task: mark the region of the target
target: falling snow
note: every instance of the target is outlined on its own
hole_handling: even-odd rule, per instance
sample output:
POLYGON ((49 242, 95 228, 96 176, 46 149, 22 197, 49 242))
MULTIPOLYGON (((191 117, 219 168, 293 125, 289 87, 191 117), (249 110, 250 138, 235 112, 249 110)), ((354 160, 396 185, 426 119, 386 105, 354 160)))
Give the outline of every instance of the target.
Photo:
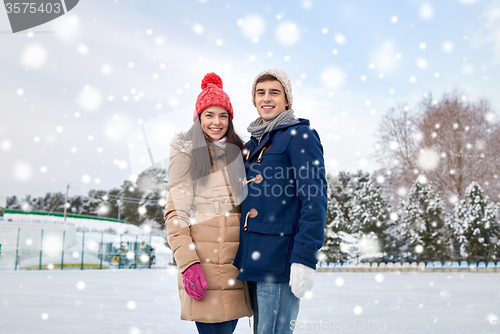
POLYGON ((251 39, 254 38, 258 38, 264 33, 265 29, 265 21, 261 16, 257 15, 247 15, 239 24, 241 27, 243 33, 246 37, 251 39))
POLYGON ((88 111, 93 111, 97 110, 100 106, 102 102, 102 96, 100 92, 95 88, 89 87, 87 85, 79 95, 78 99, 80 104, 82 108, 88 111))
POLYGON ((278 42, 285 46, 290 46, 295 44, 299 41, 300 35, 299 29, 295 23, 289 22, 284 22, 280 24, 276 30, 276 36, 278 40, 278 42))
POLYGON ((340 88, 344 85, 345 79, 345 75, 343 71, 343 70, 337 67, 330 67, 323 71, 323 72, 321 76, 321 79, 324 85, 328 88, 333 89, 335 90, 340 88))
POLYGON ((48 59, 48 53, 46 49, 42 46, 37 44, 33 44, 25 48, 22 54, 21 58, 21 62, 24 66, 35 69, 39 68, 45 65, 48 59))
POLYGON ((346 44, 347 41, 345 36, 344 35, 340 33, 336 33, 334 36, 334 39, 337 44, 342 45, 346 44))
POLYGON ((17 180, 21 182, 25 182, 31 179, 33 172, 32 168, 29 163, 22 162, 18 162, 14 164, 14 175, 17 180))
POLYGON ((425 20, 429 20, 429 19, 433 18, 434 14, 434 10, 431 4, 429 3, 425 3, 421 5, 419 13, 420 17, 425 20))

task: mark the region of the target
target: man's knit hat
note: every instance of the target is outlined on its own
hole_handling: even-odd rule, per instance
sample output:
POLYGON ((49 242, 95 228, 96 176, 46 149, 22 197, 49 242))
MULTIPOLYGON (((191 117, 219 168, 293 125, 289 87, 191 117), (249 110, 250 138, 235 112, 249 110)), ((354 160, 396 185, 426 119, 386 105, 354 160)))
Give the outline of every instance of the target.
POLYGON ((253 83, 252 90, 252 99, 254 106, 256 105, 255 101, 255 97, 257 80, 261 77, 265 75, 270 75, 277 79, 282 85, 284 89, 286 99, 288 103, 290 108, 291 108, 293 101, 292 90, 291 83, 286 72, 283 70, 278 68, 276 69, 272 69, 266 70, 257 75, 253 83))
POLYGON ((225 108, 228 112, 232 118, 234 118, 232 105, 228 96, 223 90, 223 83, 221 79, 217 74, 213 73, 209 73, 204 76, 201 84, 202 92, 198 95, 195 107, 195 111, 193 117, 193 121, 195 121, 199 114, 203 112, 207 108, 213 106, 219 106, 225 108))

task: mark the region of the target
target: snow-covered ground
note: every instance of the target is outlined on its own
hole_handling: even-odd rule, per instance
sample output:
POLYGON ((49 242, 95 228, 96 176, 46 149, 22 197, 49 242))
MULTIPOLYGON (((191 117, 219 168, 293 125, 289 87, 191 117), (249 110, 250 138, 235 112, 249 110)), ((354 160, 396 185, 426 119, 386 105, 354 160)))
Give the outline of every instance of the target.
MULTIPOLYGON (((59 334, 74 333, 122 333, 129 334, 196 333, 195 324, 179 320, 179 303, 176 285, 176 268, 164 270, 69 270, 0 272, 0 333, 10 334, 43 333, 59 334)), ((484 328, 486 321, 500 320, 500 273, 316 273, 312 297, 303 299, 295 333, 321 333, 334 332, 343 327, 345 331, 382 332, 377 326, 392 324, 392 333, 500 333, 500 323, 496 330, 484 328), (422 324, 421 329, 403 329, 414 324, 422 324), (396 330, 399 323, 403 330, 396 330), (368 327, 367 323, 371 323, 372 329, 368 327), (458 326, 454 331, 451 326, 458 326)), ((252 333, 247 317, 240 320, 235 333, 252 333)))

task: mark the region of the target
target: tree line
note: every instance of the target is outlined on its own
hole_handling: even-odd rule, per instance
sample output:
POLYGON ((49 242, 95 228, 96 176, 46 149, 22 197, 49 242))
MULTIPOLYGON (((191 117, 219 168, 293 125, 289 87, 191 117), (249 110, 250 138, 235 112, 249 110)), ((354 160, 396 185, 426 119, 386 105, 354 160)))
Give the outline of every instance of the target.
POLYGON ((498 220, 499 203, 491 202, 478 182, 473 181, 466 188, 463 197, 449 211, 434 184, 422 174, 416 179, 410 188, 408 194, 394 206, 384 198, 383 179, 361 171, 356 173, 340 172, 336 177, 328 176, 329 196, 324 246, 321 250, 324 262, 371 261, 425 261, 466 260, 470 262, 485 261, 500 261, 500 224, 498 220))
POLYGON ((325 237, 324 253, 327 261, 342 261, 380 257, 390 261, 401 260, 431 261, 436 260, 500 260, 498 213, 498 204, 491 200, 500 199, 500 122, 490 102, 483 98, 472 102, 461 89, 456 88, 436 100, 429 92, 412 108, 405 102, 387 111, 380 120, 377 132, 376 157, 382 168, 371 176, 367 173, 360 172, 353 174, 343 172, 329 178, 329 203, 325 237))
MULTIPOLYGON (((165 170, 157 168, 151 168, 140 174, 135 183, 128 180, 123 182, 120 188, 114 188, 110 190, 90 190, 87 196, 76 195, 68 197, 68 213, 83 215, 96 216, 119 219, 139 226, 147 220, 151 222, 156 222, 155 227, 164 228, 163 219, 167 186, 165 170)), ((48 193, 44 196, 38 197, 27 196, 18 200, 17 196, 7 197, 7 209, 15 209, 27 211, 64 212, 65 196, 61 191, 56 193, 48 193)))

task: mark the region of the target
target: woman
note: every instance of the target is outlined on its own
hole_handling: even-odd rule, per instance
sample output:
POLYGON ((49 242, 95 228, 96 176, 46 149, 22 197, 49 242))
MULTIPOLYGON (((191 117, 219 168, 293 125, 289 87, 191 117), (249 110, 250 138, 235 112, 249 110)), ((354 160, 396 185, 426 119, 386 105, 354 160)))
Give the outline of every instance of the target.
POLYGON ((196 107, 193 119, 195 123, 188 132, 176 135, 171 144, 170 161, 168 172, 168 186, 165 219, 167 230, 167 238, 179 268, 178 285, 181 304, 181 319, 195 321, 199 333, 233 333, 239 318, 253 315, 246 283, 236 280, 239 270, 232 265, 239 243, 240 210, 238 205, 242 200, 244 172, 241 152, 244 144, 235 132, 232 123, 233 111, 230 99, 223 90, 222 80, 214 73, 208 73, 202 81, 202 91, 197 98, 196 107))

